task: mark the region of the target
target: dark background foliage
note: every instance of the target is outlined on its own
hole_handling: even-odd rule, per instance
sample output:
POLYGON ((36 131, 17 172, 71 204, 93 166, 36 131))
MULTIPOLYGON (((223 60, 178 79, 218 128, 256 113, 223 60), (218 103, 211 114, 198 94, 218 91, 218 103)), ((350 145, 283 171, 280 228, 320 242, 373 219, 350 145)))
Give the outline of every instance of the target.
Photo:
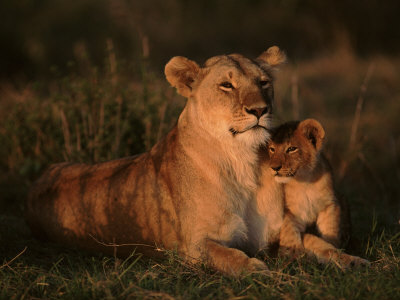
POLYGON ((270 44, 277 44, 286 49, 290 57, 295 60, 313 57, 322 53, 330 52, 339 44, 346 43, 356 54, 365 57, 375 53, 397 54, 400 49, 400 36, 398 14, 400 5, 399 1, 360 0, 350 1, 274 0, 270 1, 254 0, 241 1, 237 0, 210 0, 198 1, 176 0, 152 0, 148 1, 130 0, 84 0, 78 1, 56 0, 27 0, 19 1, 5 0, 0 3, 0 35, 2 46, 0 50, 0 76, 4 78, 21 78, 34 79, 40 76, 51 76, 50 69, 53 65, 65 71, 66 63, 76 59, 77 52, 84 44, 91 62, 97 66, 103 66, 107 51, 106 40, 112 38, 119 59, 130 62, 142 54, 142 43, 148 43, 151 61, 157 70, 171 57, 175 55, 189 56, 195 59, 204 59, 217 53, 238 52, 248 55, 258 53, 270 44))

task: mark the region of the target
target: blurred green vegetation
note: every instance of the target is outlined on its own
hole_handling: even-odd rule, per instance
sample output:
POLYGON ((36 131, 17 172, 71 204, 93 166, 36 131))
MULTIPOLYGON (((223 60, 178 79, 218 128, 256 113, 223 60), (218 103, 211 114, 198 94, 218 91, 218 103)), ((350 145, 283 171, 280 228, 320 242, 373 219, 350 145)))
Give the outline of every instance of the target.
POLYGON ((141 59, 137 77, 123 76, 123 71, 117 72, 117 62, 114 52, 110 51, 108 58, 108 69, 103 73, 84 59, 77 70, 72 64, 69 75, 61 75, 54 70, 54 79, 27 84, 21 89, 9 84, 3 84, 0 89, 0 182, 0 209, 17 213, 21 210, 27 190, 34 179, 51 163, 65 161, 77 161, 89 163, 104 161, 140 153, 150 149, 176 122, 176 119, 185 102, 169 89, 164 79, 157 77, 147 70, 147 62, 141 59))

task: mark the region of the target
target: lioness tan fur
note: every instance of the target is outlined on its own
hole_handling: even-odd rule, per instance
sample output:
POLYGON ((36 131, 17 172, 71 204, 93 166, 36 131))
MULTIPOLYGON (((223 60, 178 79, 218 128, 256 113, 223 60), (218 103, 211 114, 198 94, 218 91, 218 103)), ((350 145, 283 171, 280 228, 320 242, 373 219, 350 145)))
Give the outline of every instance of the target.
POLYGON ((345 267, 351 264, 358 264, 367 263, 363 259, 338 252, 336 247, 341 247, 344 236, 349 234, 349 219, 344 211, 346 207, 344 202, 338 200, 333 185, 333 177, 330 164, 321 151, 325 135, 325 131, 320 123, 312 118, 299 122, 287 122, 276 129, 270 142, 268 148, 270 158, 269 165, 276 182, 284 184, 285 212, 282 226, 280 230, 280 246, 295 252, 307 249, 316 254, 320 261, 325 261, 333 260, 345 267), (321 239, 310 234, 304 234, 310 225, 315 225, 321 239))
POLYGON ((184 57, 174 57, 166 65, 165 74, 168 81, 182 95, 189 98, 176 125, 166 137, 145 154, 92 165, 67 163, 57 164, 50 167, 33 186, 27 204, 27 219, 33 231, 37 234, 66 245, 112 253, 114 247, 106 247, 105 244, 118 244, 118 254, 128 253, 135 249, 153 256, 157 247, 176 250, 188 260, 208 262, 218 270, 235 276, 243 271, 250 271, 267 268, 263 262, 255 258, 250 258, 243 250, 251 254, 267 243, 269 231, 265 216, 260 216, 256 201, 258 162, 257 152, 260 145, 268 140, 273 97, 273 69, 285 60, 285 55, 276 47, 271 47, 254 61, 238 54, 211 57, 203 67, 184 57))

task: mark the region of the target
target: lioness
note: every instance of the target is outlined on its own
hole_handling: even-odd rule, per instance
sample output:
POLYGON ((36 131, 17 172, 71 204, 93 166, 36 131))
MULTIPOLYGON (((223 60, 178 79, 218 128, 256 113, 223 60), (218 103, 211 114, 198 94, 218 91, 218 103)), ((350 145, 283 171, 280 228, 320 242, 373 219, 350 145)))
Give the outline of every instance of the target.
POLYGON ((125 244, 118 248, 118 255, 137 249, 153 256, 156 245, 176 250, 189 260, 208 262, 218 270, 235 276, 243 271, 250 271, 267 268, 263 261, 247 256, 242 250, 250 252, 265 244, 268 230, 263 222, 255 222, 258 211, 254 209, 256 198, 258 162, 257 153, 259 147, 269 136, 273 96, 273 69, 285 61, 285 54, 274 45, 254 60, 235 54, 212 57, 202 66, 184 57, 174 57, 166 65, 165 74, 168 81, 180 94, 188 99, 176 125, 166 137, 145 154, 93 165, 64 163, 51 166, 33 186, 27 204, 27 220, 35 233, 66 245, 112 253, 113 249, 104 244, 125 244))
POLYGON ((280 246, 297 253, 305 248, 315 253, 320 261, 325 261, 333 260, 345 267, 351 264, 362 264, 368 262, 360 258, 337 252, 336 248, 342 245, 343 237, 349 229, 349 218, 344 213, 345 205, 337 199, 333 186, 333 178, 330 164, 321 151, 325 135, 325 131, 320 123, 312 118, 303 121, 287 122, 276 129, 268 146, 270 160, 269 165, 277 182, 284 184, 285 206, 285 213, 282 226, 280 230, 280 246), (319 235, 322 239, 310 234, 304 234, 307 227, 315 225, 319 235))

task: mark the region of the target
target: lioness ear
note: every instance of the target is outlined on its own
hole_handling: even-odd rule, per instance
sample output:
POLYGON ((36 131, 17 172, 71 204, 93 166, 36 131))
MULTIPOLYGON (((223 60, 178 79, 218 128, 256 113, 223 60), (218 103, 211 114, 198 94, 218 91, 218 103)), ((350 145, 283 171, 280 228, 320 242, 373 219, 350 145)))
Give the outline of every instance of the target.
POLYGON ((301 130, 302 134, 309 140, 316 149, 316 150, 320 150, 322 148, 325 135, 325 131, 322 126, 317 120, 313 119, 307 119, 301 122, 300 122, 298 126, 298 130, 301 130))
POLYGON ((200 69, 197 63, 184 57, 178 56, 173 58, 165 65, 165 72, 166 78, 171 85, 176 88, 179 94, 185 97, 189 97, 191 93, 192 89, 192 84, 197 77, 200 69))
POLYGON ((272 67, 277 67, 282 64, 286 62, 286 57, 285 53, 276 46, 273 46, 269 48, 258 57, 258 59, 264 62, 265 62, 272 67))

